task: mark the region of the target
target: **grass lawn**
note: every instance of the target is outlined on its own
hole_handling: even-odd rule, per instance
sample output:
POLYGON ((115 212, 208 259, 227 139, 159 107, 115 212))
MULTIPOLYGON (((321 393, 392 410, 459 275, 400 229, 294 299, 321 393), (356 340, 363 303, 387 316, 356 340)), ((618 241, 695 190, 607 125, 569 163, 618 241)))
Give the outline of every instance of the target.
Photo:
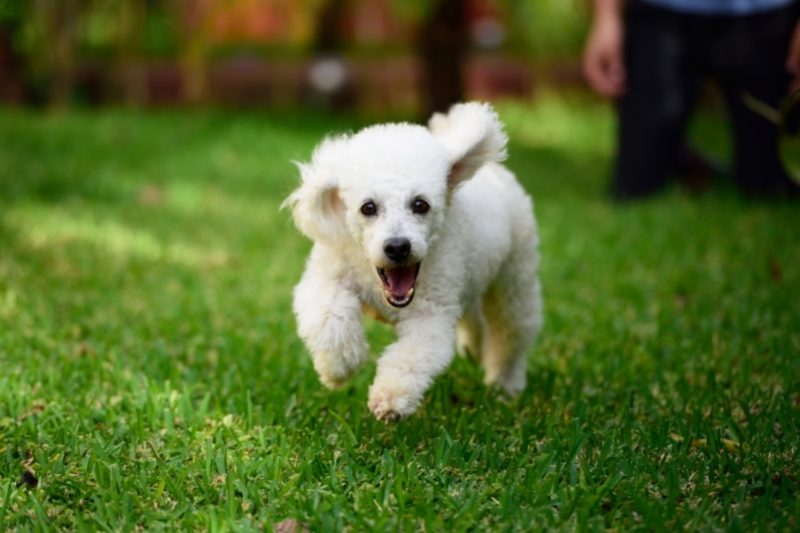
MULTIPOLYGON (((203 112, 80 112, 58 115, 0 110, 0 529, 263 529, 292 518, 314 530, 523 530, 532 528, 797 530, 800 525, 800 205, 746 203, 725 185, 698 199, 674 190, 654 200, 625 207, 611 205, 602 196, 613 128, 609 110, 592 102, 549 98, 534 106, 500 105, 512 140, 509 164, 534 195, 541 229, 546 326, 530 358, 529 387, 519 400, 509 403, 481 385, 480 369, 461 358, 437 381, 416 416, 392 426, 376 422, 365 407, 373 363, 343 392, 324 391, 295 332, 289 301, 310 246, 277 208, 297 179, 290 159, 305 159, 324 132, 357 127, 355 120, 316 115, 203 112)), ((693 134, 715 154, 727 152, 723 123, 712 114, 696 123, 693 134)), ((367 326, 375 354, 393 339, 390 329, 372 322, 367 326)))

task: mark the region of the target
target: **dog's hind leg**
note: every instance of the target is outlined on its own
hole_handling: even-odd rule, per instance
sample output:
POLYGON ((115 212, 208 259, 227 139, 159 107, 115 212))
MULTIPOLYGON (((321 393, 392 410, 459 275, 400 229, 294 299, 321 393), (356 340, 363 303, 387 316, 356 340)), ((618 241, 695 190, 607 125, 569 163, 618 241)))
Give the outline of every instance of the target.
POLYGON ((482 347, 483 334, 486 324, 482 309, 481 302, 477 301, 465 312, 458 324, 457 331, 457 350, 460 355, 467 355, 474 360, 479 361, 482 347))
POLYGON ((482 359, 485 373, 484 380, 487 384, 500 386, 508 393, 514 395, 522 391, 526 384, 526 371, 528 352, 541 327, 542 321, 541 292, 537 274, 537 253, 534 241, 531 245, 517 247, 504 264, 497 278, 484 297, 483 303, 487 326, 484 337, 482 359))

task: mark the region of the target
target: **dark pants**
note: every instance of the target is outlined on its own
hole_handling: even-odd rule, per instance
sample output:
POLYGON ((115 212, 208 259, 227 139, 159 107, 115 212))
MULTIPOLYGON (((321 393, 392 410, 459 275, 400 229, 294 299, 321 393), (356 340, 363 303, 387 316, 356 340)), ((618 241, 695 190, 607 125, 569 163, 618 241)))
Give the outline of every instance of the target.
POLYGON ((645 196, 663 188, 682 145, 685 129, 703 77, 709 75, 719 81, 733 125, 734 157, 734 178, 746 194, 771 195, 788 191, 793 185, 780 159, 778 151, 778 127, 750 108, 742 98, 745 93, 775 108, 786 93, 789 80, 785 65, 791 35, 800 15, 800 2, 788 7, 747 16, 709 16, 684 14, 648 6, 631 1, 626 12, 626 36, 625 55, 628 91, 618 102, 618 150, 612 188, 613 196, 621 199, 645 196))

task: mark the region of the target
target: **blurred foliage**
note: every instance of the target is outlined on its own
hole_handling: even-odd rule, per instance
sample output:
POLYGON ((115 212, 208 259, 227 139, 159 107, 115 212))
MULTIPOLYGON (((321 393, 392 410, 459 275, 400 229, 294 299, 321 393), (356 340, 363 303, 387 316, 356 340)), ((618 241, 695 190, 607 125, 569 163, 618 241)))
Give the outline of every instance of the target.
MULTIPOLYGON (((16 46, 29 57, 43 54, 49 37, 48 21, 57 10, 66 10, 75 28, 75 45, 80 52, 91 57, 113 57, 125 30, 126 16, 134 10, 142 13, 141 29, 136 42, 137 49, 144 57, 163 57, 178 54, 181 42, 181 26, 188 18, 204 13, 208 16, 240 8, 243 2, 235 0, 212 1, 150 0, 79 0, 52 2, 48 0, 0 0, 0 25, 14 26, 16 46)), ((539 58, 574 56, 580 48, 586 24, 587 4, 580 0, 486 0, 485 4, 496 11, 506 29, 504 48, 539 58)), ((314 36, 304 29, 314 27, 319 9, 325 2, 321 0, 305 0, 289 3, 276 0, 263 5, 273 5, 277 11, 291 11, 304 20, 287 31, 303 35, 277 35, 268 41, 248 44, 267 48, 274 46, 285 49, 287 44, 307 50, 314 36)), ((432 2, 410 2, 402 0, 379 2, 389 10, 391 18, 401 25, 416 28, 428 13, 432 2)), ((362 47, 385 46, 410 48, 414 43, 406 42, 376 42, 360 43, 362 47)), ((375 0, 352 0, 349 6, 357 11, 375 0)), ((388 35, 385 41, 397 40, 397 35, 388 35)))
POLYGON ((21 18, 24 11, 24 8, 28 3, 23 0, 0 0, 0 23, 4 23, 11 20, 16 20, 21 18))
POLYGON ((508 45, 539 60, 557 60, 579 56, 589 21, 589 3, 584 0, 505 0, 513 16, 508 18, 511 33, 508 45))
MULTIPOLYGON (((9 77, 23 89, 23 100, 32 103, 48 102, 55 107, 67 105, 76 97, 94 101, 140 102, 145 91, 147 65, 164 63, 179 71, 187 102, 202 102, 208 92, 207 73, 215 60, 222 57, 243 57, 259 59, 305 59, 314 52, 324 9, 335 6, 342 39, 340 50, 353 57, 399 57, 419 54, 419 31, 437 3, 400 0, 341 0, 342 10, 331 0, 0 0, 0 70, 14 65, 9 77)), ((483 47, 473 39, 474 51, 517 56, 542 64, 572 60, 579 53, 586 25, 587 5, 583 0, 466 0, 474 29, 478 21, 490 20, 501 36, 495 45, 483 47)))
POLYGON ((139 2, 127 0, 94 0, 83 14, 82 29, 80 40, 82 51, 88 55, 101 57, 111 55, 117 46, 120 39, 121 28, 126 11, 130 12, 132 6, 137 3, 144 6, 141 31, 136 44, 141 53, 148 57, 162 57, 176 54, 178 49, 178 23, 175 9, 170 9, 166 2, 139 2))

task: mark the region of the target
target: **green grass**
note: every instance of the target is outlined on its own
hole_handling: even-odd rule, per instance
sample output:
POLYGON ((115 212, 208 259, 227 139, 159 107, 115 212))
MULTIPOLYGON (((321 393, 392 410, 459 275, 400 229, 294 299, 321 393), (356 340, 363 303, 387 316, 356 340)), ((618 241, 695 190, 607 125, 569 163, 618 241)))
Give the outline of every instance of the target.
MULTIPOLYGON (((798 205, 746 203, 725 185, 698 199, 674 190, 654 200, 625 207, 611 205, 602 196, 613 134, 610 111, 590 101, 548 99, 535 106, 502 105, 512 141, 509 164, 534 194, 541 231, 547 326, 530 356, 529 387, 518 401, 507 403, 481 385, 480 369, 461 358, 437 381, 417 415, 394 426, 375 422, 365 406, 373 363, 343 392, 323 390, 295 332, 289 301, 309 247, 278 207, 297 179, 290 159, 305 159, 325 131, 358 127, 353 120, 309 114, 80 112, 58 115, 5 110, 0 113, 0 529, 266 529, 293 518, 315 530, 519 530, 550 528, 797 530, 800 513, 800 250, 798 205)), ((720 119, 706 115, 695 132, 713 152, 726 153, 720 119)), ((367 328, 375 353, 392 340, 391 330, 371 322, 367 328)))

